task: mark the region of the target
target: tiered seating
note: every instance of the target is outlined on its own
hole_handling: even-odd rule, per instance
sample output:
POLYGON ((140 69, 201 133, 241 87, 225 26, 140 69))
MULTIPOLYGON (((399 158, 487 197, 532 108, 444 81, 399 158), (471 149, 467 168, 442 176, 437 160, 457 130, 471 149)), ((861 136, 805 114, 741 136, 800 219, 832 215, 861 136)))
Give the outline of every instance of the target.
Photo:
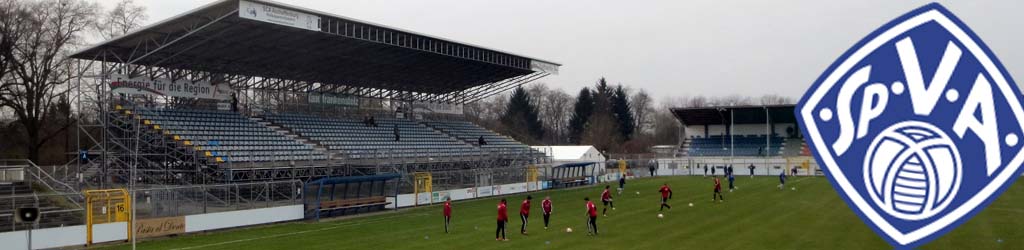
POLYGON ((429 121, 424 123, 432 127, 459 139, 480 147, 488 151, 503 154, 511 154, 538 153, 527 145, 506 136, 498 134, 467 121, 429 121), (482 135, 486 145, 479 145, 478 140, 482 135))
POLYGON ((392 157, 411 158, 442 157, 468 157, 479 156, 483 154, 480 150, 408 119, 382 118, 375 118, 377 126, 368 126, 360 120, 348 118, 326 118, 308 115, 283 113, 267 115, 267 119, 284 126, 304 137, 317 141, 330 150, 339 151, 353 159, 363 159, 392 157), (397 125, 399 133, 399 140, 395 141, 394 130, 397 125))
POLYGON ((305 160, 327 160, 327 155, 314 150, 312 145, 305 145, 241 115, 237 113, 226 111, 197 110, 153 109, 139 109, 135 111, 145 123, 162 130, 176 140, 183 141, 184 145, 194 147, 214 162, 251 162, 305 160))
POLYGON ((727 136, 712 136, 704 138, 693 138, 689 139, 688 156, 728 156, 732 155, 739 156, 776 156, 781 155, 783 143, 783 138, 772 135, 769 146, 766 150, 766 135, 736 135, 732 140, 727 136), (731 149, 736 152, 731 153, 731 149))

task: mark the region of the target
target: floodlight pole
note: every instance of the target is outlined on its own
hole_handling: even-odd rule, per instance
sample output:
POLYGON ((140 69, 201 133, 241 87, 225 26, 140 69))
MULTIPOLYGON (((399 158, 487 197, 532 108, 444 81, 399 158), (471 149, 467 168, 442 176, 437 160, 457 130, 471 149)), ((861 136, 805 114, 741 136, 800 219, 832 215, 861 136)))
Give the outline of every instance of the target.
POLYGON ((770 139, 772 135, 772 130, 770 120, 770 114, 769 110, 767 106, 764 107, 765 110, 766 118, 766 145, 765 150, 761 151, 764 153, 765 168, 767 169, 769 158, 770 143, 770 139))
POLYGON ((136 201, 135 197, 137 172, 138 160, 141 141, 141 131, 142 121, 137 119, 135 134, 136 133, 134 156, 134 163, 132 166, 130 174, 129 197, 129 201, 131 208, 129 232, 127 234, 131 241, 132 246, 132 250, 136 250, 136 236, 130 232, 136 228, 135 222, 136 216, 136 201))
POLYGON ((730 124, 729 128, 730 140, 730 164, 735 157, 734 148, 734 109, 730 109, 730 124))

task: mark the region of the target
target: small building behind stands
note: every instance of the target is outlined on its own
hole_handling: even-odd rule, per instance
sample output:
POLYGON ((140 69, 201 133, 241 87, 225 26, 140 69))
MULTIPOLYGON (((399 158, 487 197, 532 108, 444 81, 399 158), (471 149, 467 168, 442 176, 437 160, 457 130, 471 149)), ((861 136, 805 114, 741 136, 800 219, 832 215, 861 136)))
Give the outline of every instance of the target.
MULTIPOLYGON (((536 150, 542 152, 551 159, 551 163, 556 165, 562 163, 596 162, 602 164, 607 160, 606 156, 593 146, 589 145, 585 145, 581 146, 530 146, 536 150)), ((604 165, 597 165, 602 168, 604 165)))

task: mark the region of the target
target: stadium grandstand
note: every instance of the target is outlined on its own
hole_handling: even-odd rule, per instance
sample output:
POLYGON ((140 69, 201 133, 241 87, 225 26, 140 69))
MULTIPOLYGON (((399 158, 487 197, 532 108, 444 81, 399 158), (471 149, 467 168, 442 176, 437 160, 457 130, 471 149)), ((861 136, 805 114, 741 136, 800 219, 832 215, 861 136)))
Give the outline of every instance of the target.
MULTIPOLYGON (((758 174, 771 174, 794 165, 800 165, 804 162, 811 163, 810 153, 801 135, 794 116, 794 105, 768 105, 766 106, 733 106, 690 108, 672 108, 671 111, 682 125, 679 143, 673 155, 678 159, 686 159, 689 167, 700 168, 706 165, 717 167, 731 166, 744 168, 740 173, 748 173, 745 168, 749 166, 762 167, 758 174)), ((816 171, 807 166, 801 166, 801 171, 816 171)))
POLYGON ((675 108, 671 111, 684 127, 681 135, 682 139, 676 155, 681 156, 797 156, 802 154, 803 142, 796 124, 792 105, 780 105, 776 106, 746 106, 695 108, 675 108))
POLYGON ((87 190, 133 188, 139 219, 300 204, 306 209, 343 208, 369 205, 350 201, 373 199, 372 206, 398 206, 397 194, 417 190, 417 173, 430 173, 434 189, 445 189, 524 182, 528 169, 548 163, 546 155, 518 141, 470 122, 464 118, 461 106, 558 72, 558 63, 271 1, 221 0, 77 51, 70 56, 78 60, 73 102, 80 107, 96 106, 99 124, 80 124, 78 129, 102 128, 98 137, 80 133, 76 144, 83 149, 74 163, 45 169, 29 162, 5 164, 5 171, 16 168, 25 177, 0 186, 0 191, 14 195, 0 206, 0 231, 24 229, 10 213, 15 207, 44 206, 42 227, 78 225, 90 222, 87 190), (301 199, 302 194, 326 190, 302 190, 305 183, 319 181, 317 186, 330 187, 331 204, 301 199), (28 185, 47 188, 63 196, 34 197, 28 185))

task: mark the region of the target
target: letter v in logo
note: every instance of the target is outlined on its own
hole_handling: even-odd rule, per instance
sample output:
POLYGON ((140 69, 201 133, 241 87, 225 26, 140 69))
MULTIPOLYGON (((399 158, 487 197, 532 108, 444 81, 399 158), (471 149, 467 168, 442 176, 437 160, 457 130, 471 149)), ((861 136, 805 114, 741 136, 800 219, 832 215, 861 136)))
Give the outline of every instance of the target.
POLYGON ((865 223, 891 244, 899 248, 913 248, 928 242, 962 224, 989 204, 1021 175, 1023 158, 1021 137, 1024 133, 1024 111, 1019 100, 1020 90, 994 55, 968 27, 939 4, 933 3, 899 17, 870 34, 845 53, 820 76, 797 105, 795 112, 811 151, 836 190, 865 223))

